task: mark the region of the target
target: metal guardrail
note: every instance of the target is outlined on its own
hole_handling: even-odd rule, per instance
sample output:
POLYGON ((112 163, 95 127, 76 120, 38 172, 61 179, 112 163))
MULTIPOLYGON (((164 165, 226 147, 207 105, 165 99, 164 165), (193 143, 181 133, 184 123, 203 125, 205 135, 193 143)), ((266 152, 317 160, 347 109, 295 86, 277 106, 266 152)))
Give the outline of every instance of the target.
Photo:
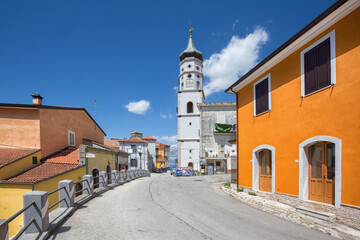
MULTIPOLYGON (((38 236, 42 234, 42 230, 35 218, 34 218, 24 226, 11 240, 16 240, 20 238, 29 227, 33 224, 36 228, 38 232, 38 236)), ((8 224, 20 215, 33 206, 39 216, 42 217, 42 213, 38 206, 33 201, 32 203, 18 211, 5 221, 7 225, 8 224)), ((53 194, 63 189, 64 189, 66 194, 70 200, 70 196, 71 197, 69 192, 65 186, 64 186, 47 193, 48 197, 53 194)), ((70 208, 68 201, 63 197, 62 199, 51 205, 48 209, 48 211, 63 201, 65 201, 67 208, 70 208)), ((121 178, 121 172, 111 172, 109 181, 114 182, 112 181, 117 179, 117 174, 120 174, 118 178, 121 178), (110 177, 114 175, 114 178, 110 177)), ((107 181, 104 175, 98 175, 92 179, 98 179, 101 177, 104 189, 107 185, 107 181)), ((72 192, 74 191, 69 191, 74 194, 74 195, 81 192, 87 191, 90 196, 92 189, 87 188, 72 192)), ((91 187, 90 183, 88 179, 84 179, 73 183, 73 188, 75 188, 76 184, 85 182, 91 187)), ((128 174, 136 174, 133 170, 123 172, 123 177, 126 178, 128 174)), ((148 176, 140 171, 139 176, 148 176)), ((92 188, 97 185, 100 185, 100 180, 97 184, 93 184, 92 188)), ((114 181, 115 184, 118 181, 114 181)))
MULTIPOLYGON (((31 207, 33 206, 38 214, 41 216, 41 212, 37 205, 36 206, 35 202, 34 202, 23 208, 6 220, 7 224, 8 224, 21 214, 31 207)), ((19 237, 32 225, 30 224, 34 224, 37 229, 40 235, 41 231, 41 229, 39 225, 38 224, 34 218, 31 222, 30 222, 19 231, 12 239, 15 240, 19 239, 19 237)))

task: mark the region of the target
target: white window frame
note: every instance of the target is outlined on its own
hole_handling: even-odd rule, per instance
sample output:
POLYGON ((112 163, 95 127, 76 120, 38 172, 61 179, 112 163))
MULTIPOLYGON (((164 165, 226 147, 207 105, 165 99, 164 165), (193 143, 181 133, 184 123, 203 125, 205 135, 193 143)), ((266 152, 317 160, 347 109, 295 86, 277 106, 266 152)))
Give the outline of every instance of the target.
POLYGON ((315 47, 327 39, 330 38, 330 76, 331 84, 330 86, 335 84, 336 82, 336 63, 335 34, 335 30, 334 30, 329 33, 311 45, 301 52, 301 96, 304 97, 312 94, 329 87, 329 86, 324 87, 306 95, 305 92, 305 69, 304 56, 307 52, 315 47))
POLYGON ((68 144, 69 146, 73 146, 75 147, 75 133, 72 131, 68 130, 68 144), (72 145, 71 144, 71 136, 70 138, 71 134, 73 134, 74 138, 74 144, 72 145))
POLYGON ((253 84, 253 91, 254 109, 254 116, 262 115, 263 114, 271 110, 271 73, 268 74, 253 84), (256 85, 265 80, 267 77, 268 79, 268 110, 258 114, 256 114, 256 85))

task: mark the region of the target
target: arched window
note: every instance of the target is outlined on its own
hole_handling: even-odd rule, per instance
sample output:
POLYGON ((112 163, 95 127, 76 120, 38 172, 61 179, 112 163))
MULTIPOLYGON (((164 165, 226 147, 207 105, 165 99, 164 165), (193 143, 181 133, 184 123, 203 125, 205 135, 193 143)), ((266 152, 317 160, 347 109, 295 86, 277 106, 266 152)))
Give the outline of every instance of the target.
POLYGON ((182 91, 184 87, 184 83, 182 81, 181 85, 181 89, 182 91))
POLYGON ((200 87, 200 83, 201 82, 197 81, 197 89, 201 88, 200 87))
POLYGON ((188 102, 187 105, 187 113, 193 113, 193 103, 192 102, 188 102))

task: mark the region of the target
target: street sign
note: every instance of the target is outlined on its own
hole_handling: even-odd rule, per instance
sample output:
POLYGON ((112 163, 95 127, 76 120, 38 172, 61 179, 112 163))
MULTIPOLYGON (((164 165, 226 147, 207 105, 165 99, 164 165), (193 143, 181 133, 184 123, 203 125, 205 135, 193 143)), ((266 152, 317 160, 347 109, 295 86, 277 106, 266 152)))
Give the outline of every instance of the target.
POLYGON ((93 153, 87 152, 86 154, 86 158, 95 158, 95 153, 93 153))
POLYGON ((192 174, 192 168, 190 167, 178 167, 176 170, 176 175, 179 176, 191 176, 192 174))

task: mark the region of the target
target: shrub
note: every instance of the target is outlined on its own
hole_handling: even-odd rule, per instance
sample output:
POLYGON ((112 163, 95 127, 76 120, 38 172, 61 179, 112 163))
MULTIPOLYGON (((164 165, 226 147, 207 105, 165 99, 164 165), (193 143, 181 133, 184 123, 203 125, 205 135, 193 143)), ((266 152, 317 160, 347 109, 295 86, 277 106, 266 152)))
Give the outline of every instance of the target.
POLYGON ((237 192, 243 192, 245 190, 241 187, 238 187, 237 190, 237 192))
POLYGON ((223 186, 227 188, 231 187, 230 186, 230 182, 226 182, 228 183, 224 183, 223 186))
POLYGON ((257 196, 255 192, 248 192, 249 195, 253 196, 257 196))

